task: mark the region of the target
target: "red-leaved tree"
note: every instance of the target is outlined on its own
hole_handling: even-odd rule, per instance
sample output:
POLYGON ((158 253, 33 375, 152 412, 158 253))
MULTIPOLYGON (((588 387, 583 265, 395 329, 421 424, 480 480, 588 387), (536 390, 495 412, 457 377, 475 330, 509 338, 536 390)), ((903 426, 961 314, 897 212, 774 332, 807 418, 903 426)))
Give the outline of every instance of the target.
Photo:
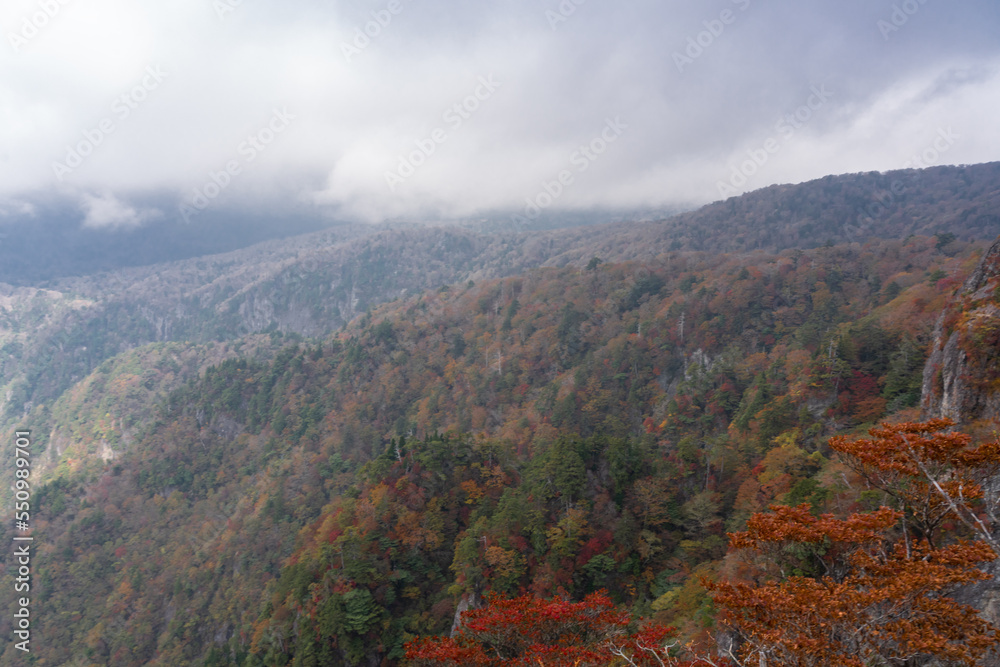
POLYGON ((528 595, 511 599, 491 595, 485 607, 465 612, 461 618, 461 629, 455 638, 422 638, 406 644, 407 663, 414 666, 486 666, 603 667, 609 665, 630 665, 638 667, 670 667, 710 665, 707 661, 681 662, 672 656, 667 639, 673 629, 660 625, 648 623, 634 632, 630 614, 617 608, 606 594, 600 592, 589 595, 582 602, 571 602, 560 599, 544 600, 528 595))

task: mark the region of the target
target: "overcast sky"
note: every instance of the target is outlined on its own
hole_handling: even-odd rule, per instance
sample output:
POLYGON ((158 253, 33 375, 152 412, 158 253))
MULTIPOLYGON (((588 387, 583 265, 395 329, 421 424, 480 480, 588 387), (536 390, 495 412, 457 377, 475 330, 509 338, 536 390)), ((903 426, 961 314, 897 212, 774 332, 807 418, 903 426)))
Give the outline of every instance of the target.
POLYGON ((1000 151, 1000 3, 995 0, 498 0, 479 2, 452 0, 4 0, 0 10, 0 216, 31 211, 30 202, 53 193, 76 203, 86 226, 126 226, 240 202, 313 207, 330 216, 369 221, 516 211, 693 206, 776 183, 799 182, 829 174, 999 160, 1000 151), (146 209, 150 195, 173 197, 177 204, 146 209))

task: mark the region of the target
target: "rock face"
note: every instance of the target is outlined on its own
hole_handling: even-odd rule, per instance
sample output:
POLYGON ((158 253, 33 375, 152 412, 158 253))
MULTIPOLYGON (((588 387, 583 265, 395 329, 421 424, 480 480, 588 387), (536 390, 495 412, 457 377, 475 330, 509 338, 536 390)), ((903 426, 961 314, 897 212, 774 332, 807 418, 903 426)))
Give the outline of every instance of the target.
MULTIPOLYGON (((936 325, 933 350, 924 369, 922 393, 922 406, 925 419, 945 417, 953 420, 960 426, 990 432, 1000 421, 1000 238, 986 253, 954 302, 943 312, 936 325)), ((994 578, 964 588, 955 596, 958 601, 977 607, 985 619, 1000 626, 1000 559, 985 568, 994 578)))
POLYGON ((925 418, 947 417, 964 426, 976 422, 1000 422, 1000 238, 987 252, 976 269, 966 282, 959 297, 943 312, 936 325, 933 349, 924 370, 922 393, 922 406, 925 418))
POLYGON ((480 609, 483 605, 482 600, 477 592, 473 592, 468 594, 463 595, 457 606, 450 634, 452 638, 456 637, 461 627, 461 617, 464 612, 473 609, 480 609))

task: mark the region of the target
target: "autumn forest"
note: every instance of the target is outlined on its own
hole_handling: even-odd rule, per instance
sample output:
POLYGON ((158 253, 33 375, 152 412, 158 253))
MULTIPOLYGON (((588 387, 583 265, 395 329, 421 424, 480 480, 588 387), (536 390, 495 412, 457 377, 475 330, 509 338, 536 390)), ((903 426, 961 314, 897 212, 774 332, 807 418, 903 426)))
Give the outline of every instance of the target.
MULTIPOLYGON (((211 325, 238 312, 208 300, 209 281, 175 298, 199 319, 198 336, 136 333, 94 343, 64 378, 53 371, 76 347, 64 344, 10 386, 33 399, 6 411, 5 425, 36 433, 34 622, 37 644, 28 664, 8 645, 0 655, 0 665, 232 666, 411 665, 893 666, 999 664, 1000 445, 995 430, 999 415, 1000 246, 982 213, 1000 182, 970 194, 955 188, 912 235, 899 229, 920 208, 910 200, 884 236, 722 252, 675 245, 618 257, 581 238, 576 260, 492 273, 475 267, 460 279, 393 294, 325 332, 296 332, 290 317, 229 335, 211 325)), ((27 294, 23 311, 5 310, 5 351, 16 352, 24 322, 77 322, 99 298, 65 290, 67 301, 27 294)), ((301 294, 314 323, 324 318, 322 297, 301 294)), ((13 561, 5 554, 0 587, 12 590, 13 561)), ((768 223, 741 217, 749 235, 768 223)), ((375 250, 371 262, 381 272, 392 268, 375 250)), ((0 537, 10 543, 13 523, 3 522, 0 537)), ((0 634, 11 635, 10 614, 3 615, 0 634)))

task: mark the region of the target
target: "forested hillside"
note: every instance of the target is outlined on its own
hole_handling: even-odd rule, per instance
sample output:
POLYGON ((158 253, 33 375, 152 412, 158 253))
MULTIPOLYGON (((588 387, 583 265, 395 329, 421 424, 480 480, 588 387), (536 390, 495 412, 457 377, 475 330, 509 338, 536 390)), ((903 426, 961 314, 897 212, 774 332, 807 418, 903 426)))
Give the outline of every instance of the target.
MULTIPOLYGON (((828 436, 861 429, 879 419, 916 417, 925 360, 940 311, 975 267, 984 248, 941 235, 748 255, 672 251, 639 262, 599 256, 579 266, 533 269, 509 277, 444 285, 374 309, 331 336, 290 339, 279 331, 233 344, 147 346, 103 364, 44 413, 54 432, 37 440, 57 458, 35 496, 37 664, 122 665, 303 665, 396 663, 408 638, 450 630, 457 606, 489 591, 579 597, 602 587, 638 615, 677 625, 685 637, 698 637, 715 626, 714 608, 700 580, 726 572, 726 531, 742 529, 748 517, 773 502, 808 503, 817 511, 842 512, 873 501, 858 496, 845 467, 827 446, 828 436)), ((8 644, 0 664, 19 664, 8 644)), ((9 561, 1 585, 11 585, 9 561)))
POLYGON ((685 249, 731 252, 758 249, 778 250, 791 247, 814 247, 829 241, 835 243, 862 241, 872 238, 904 238, 911 234, 926 235, 949 232, 965 240, 995 237, 1000 231, 1000 195, 995 184, 1000 172, 1000 163, 964 167, 944 167, 826 177, 806 184, 773 186, 711 205, 672 219, 673 233, 685 249))
POLYGON ((457 228, 400 225, 373 228, 341 227, 219 255, 52 281, 34 287, 4 288, 0 312, 0 418, 9 429, 22 417, 47 426, 46 406, 110 357, 152 342, 202 343, 232 340, 253 333, 276 332, 323 338, 378 304, 443 286, 513 276, 538 267, 584 267, 595 255, 607 262, 652 262, 664 253, 689 250, 716 253, 770 252, 864 241, 869 238, 904 239, 912 233, 957 240, 950 252, 960 252, 964 242, 992 240, 1000 231, 996 213, 1000 191, 1000 163, 830 177, 800 185, 771 187, 665 220, 636 221, 545 232, 483 234, 457 228))

